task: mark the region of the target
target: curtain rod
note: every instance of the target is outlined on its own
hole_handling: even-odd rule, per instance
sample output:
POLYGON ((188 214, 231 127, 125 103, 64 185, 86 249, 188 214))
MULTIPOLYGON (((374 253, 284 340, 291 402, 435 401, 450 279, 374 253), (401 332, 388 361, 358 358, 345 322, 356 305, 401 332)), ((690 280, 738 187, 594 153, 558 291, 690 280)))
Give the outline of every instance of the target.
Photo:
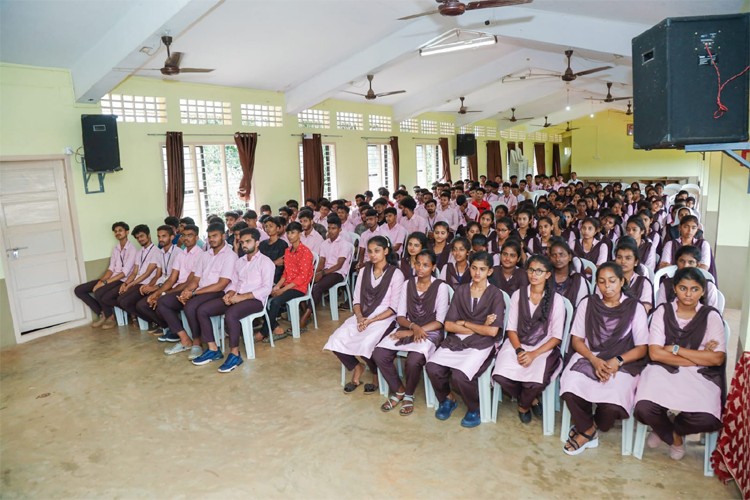
MULTIPOLYGON (((303 137, 306 135, 312 135, 314 134, 309 134, 302 133, 298 134, 290 134, 291 137, 303 137)), ((344 136, 338 135, 333 135, 321 134, 321 137, 328 137, 341 138, 344 136)))
MULTIPOLYGON (((205 134, 183 134, 183 136, 211 136, 230 137, 234 137, 235 134, 214 134, 209 133, 205 134)), ((156 136, 163 137, 166 135, 164 134, 160 134, 150 133, 145 135, 150 136, 156 136)), ((261 134, 257 134, 257 136, 261 137, 261 134)))
POLYGON ((440 138, 429 137, 431 138, 423 137, 413 137, 410 139, 415 140, 429 140, 438 141, 439 139, 440 138))
POLYGON ((362 136, 361 139, 366 140, 381 140, 388 141, 390 140, 390 136, 388 137, 382 137, 369 136, 371 137, 366 136, 362 136))

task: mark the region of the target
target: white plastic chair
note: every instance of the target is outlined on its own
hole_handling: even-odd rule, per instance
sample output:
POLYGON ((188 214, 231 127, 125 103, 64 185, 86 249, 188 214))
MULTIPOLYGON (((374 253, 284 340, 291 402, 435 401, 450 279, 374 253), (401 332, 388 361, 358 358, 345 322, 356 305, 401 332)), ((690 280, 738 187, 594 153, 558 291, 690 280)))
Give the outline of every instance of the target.
POLYGON ((537 199, 542 196, 548 196, 548 192, 544 190, 536 190, 531 193, 532 195, 532 199, 535 206, 537 203, 537 199))
POLYGON ((725 307, 726 300, 724 295, 721 291, 717 289, 717 310, 723 315, 725 307))
MULTIPOLYGON (((249 315, 239 321, 241 323, 243 341, 245 345, 246 355, 247 359, 255 359, 255 351, 254 346, 255 340, 253 334, 253 321, 258 318, 264 318, 266 327, 268 331, 269 339, 272 347, 274 347, 273 334, 270 327, 270 320, 266 307, 264 307, 262 311, 249 315)), ((223 346, 224 340, 223 327, 221 336, 223 346)), ((224 316, 221 316, 221 322, 223 326, 224 316)))
POLYGON ((595 264, 591 261, 586 259, 580 258, 580 261, 582 265, 584 270, 589 269, 591 270, 591 274, 589 277, 589 281, 594 285, 596 281, 596 274, 597 268, 595 264))
POLYGON ((643 276, 647 277, 651 282, 653 284, 655 278, 654 271, 642 264, 638 264, 638 274, 640 274, 643 276))
POLYGON ((114 309, 114 313, 117 325, 118 326, 127 326, 129 318, 128 313, 124 310, 120 308, 115 306, 114 309))
POLYGON ((680 184, 672 183, 671 184, 667 184, 664 188, 664 192, 671 191, 675 191, 672 193, 668 193, 671 194, 677 194, 682 187, 680 184))
MULTIPOLYGON (((314 283, 314 278, 319 262, 319 255, 313 252, 313 277, 308 284, 307 293, 301 297, 295 298, 287 301, 287 314, 292 327, 292 334, 293 338, 300 338, 301 333, 299 307, 301 303, 308 301, 312 311, 315 329, 318 329, 317 316, 314 302, 312 298, 312 290, 314 283)), ((273 336, 271 333, 270 337, 272 346, 273 346, 273 336)))
MULTIPOLYGON (((717 432, 703 433, 702 437, 705 439, 704 450, 704 476, 710 477, 714 477, 714 472, 711 466, 710 459, 711 455, 716 447, 719 433, 717 432)), ((637 421, 635 437, 633 448, 633 456, 638 459, 642 460, 643 453, 647 436, 648 426, 637 421)), ((730 329, 728 323, 724 320, 724 332, 727 346, 730 339, 730 329)))
MULTIPOLYGON (((672 278, 677 270, 677 265, 670 265, 658 270, 653 276, 654 294, 654 304, 656 304, 658 300, 659 288, 662 280, 666 277, 672 278)), ((700 268, 696 268, 701 271, 707 281, 715 283, 714 277, 707 270, 700 268)), ((719 304, 722 306, 720 311, 723 315, 723 309, 725 302, 725 298, 717 288, 717 292, 719 295, 719 304)))

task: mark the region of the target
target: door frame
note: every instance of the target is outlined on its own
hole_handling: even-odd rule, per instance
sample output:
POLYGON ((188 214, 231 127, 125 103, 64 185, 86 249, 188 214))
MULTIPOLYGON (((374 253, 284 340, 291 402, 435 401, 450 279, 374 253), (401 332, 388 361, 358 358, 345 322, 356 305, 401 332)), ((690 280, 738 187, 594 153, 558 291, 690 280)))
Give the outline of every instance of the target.
MULTIPOLYGON (((70 220, 73 230, 73 236, 76 264, 80 284, 86 280, 85 264, 83 258, 80 229, 75 200, 75 192, 70 155, 15 155, 11 156, 0 156, 0 163, 9 162, 52 161, 61 162, 63 167, 63 176, 70 220)), ((0 248, 3 253, 0 257, 3 266, 5 285, 7 292, 16 343, 20 344, 89 323, 91 319, 91 312, 88 307, 84 307, 85 315, 83 319, 71 321, 54 326, 38 330, 28 334, 22 335, 15 314, 15 298, 8 286, 8 277, 10 273, 7 256, 5 254, 5 244, 2 232, 0 232, 0 248)))

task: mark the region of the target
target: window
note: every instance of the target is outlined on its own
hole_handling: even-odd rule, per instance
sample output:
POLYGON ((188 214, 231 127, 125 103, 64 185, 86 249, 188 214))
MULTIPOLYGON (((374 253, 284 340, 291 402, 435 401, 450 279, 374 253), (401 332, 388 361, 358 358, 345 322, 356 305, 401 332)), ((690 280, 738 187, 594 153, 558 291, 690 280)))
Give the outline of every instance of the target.
POLYGON ((459 133, 462 134, 473 133, 473 127, 472 127, 468 125, 464 125, 460 127, 459 128, 459 133))
MULTIPOLYGON (((234 144, 214 144, 204 145, 185 145, 183 150, 185 166, 185 188, 183 217, 192 217, 200 227, 204 224, 209 214, 222 214, 231 209, 243 209, 254 206, 254 186, 251 192, 251 199, 248 203, 240 199, 237 194, 242 175, 237 149, 234 144)), ((162 146, 162 151, 164 174, 166 187, 167 170, 166 147, 162 146)))
POLYGON ((325 110, 306 109, 298 114, 298 123, 301 128, 313 128, 330 129, 330 112, 325 110))
POLYGON ((364 130, 364 125, 363 114, 347 112, 337 112, 336 115, 337 124, 337 128, 343 130, 353 130, 358 131, 364 130))
POLYGON ((367 148, 368 160, 368 186, 369 190, 375 193, 381 187, 386 187, 392 194, 395 190, 392 167, 392 156, 390 145, 386 144, 368 144, 367 148))
POLYGON ((462 180, 469 179, 469 168, 468 157, 460 157, 460 177, 462 180))
POLYGON ((212 101, 188 99, 180 99, 180 108, 181 122, 184 124, 199 124, 228 125, 232 125, 231 112, 231 106, 229 102, 212 101))
POLYGON ((242 126, 267 127, 283 127, 283 116, 282 107, 278 106, 254 104, 240 104, 242 126))
POLYGON ((438 135, 438 122, 430 120, 421 120, 421 133, 425 134, 429 134, 438 135))
POLYGON ((419 122, 415 119, 408 119, 400 122, 400 131, 410 133, 419 133, 419 122))
MULTIPOLYGON (((335 159, 335 144, 323 144, 323 196, 331 200, 337 198, 336 160, 335 159)), ((300 176, 301 199, 305 200, 304 191, 304 160, 302 143, 299 143, 299 150, 300 176)))
POLYGON ((473 133, 474 133, 476 137, 484 137, 485 135, 485 127, 483 126, 475 126, 473 129, 473 133))
POLYGON ((154 123, 167 123, 166 101, 164 97, 137 96, 113 94, 107 94, 102 97, 100 102, 102 114, 111 115, 117 115, 117 122, 154 123))
POLYGON ((369 115, 369 130, 376 132, 392 132, 392 121, 390 117, 381 115, 369 115))
POLYGON ((442 161, 442 153, 440 147, 435 144, 417 144, 416 149, 417 183, 421 186, 427 188, 431 187, 433 183, 439 181, 441 177, 442 161))
POLYGON ((439 133, 442 135, 453 135, 455 132, 455 126, 453 123, 449 122, 440 122, 439 125, 439 133))
POLYGON ((487 137, 489 137, 493 138, 497 137, 497 129, 498 128, 489 126, 487 127, 486 128, 486 133, 487 137))

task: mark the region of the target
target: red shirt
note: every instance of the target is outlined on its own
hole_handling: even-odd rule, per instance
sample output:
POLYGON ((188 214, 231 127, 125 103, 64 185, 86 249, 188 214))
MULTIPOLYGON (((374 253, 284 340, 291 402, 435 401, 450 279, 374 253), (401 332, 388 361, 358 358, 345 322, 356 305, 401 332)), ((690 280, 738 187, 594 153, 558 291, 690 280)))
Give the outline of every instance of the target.
POLYGON ((291 246, 286 249, 284 255, 284 270, 282 276, 285 280, 285 284, 293 283, 295 289, 304 294, 307 293, 308 285, 313 276, 313 256, 311 251, 304 244, 300 243, 295 251, 291 246))
POLYGON ((478 209, 480 217, 484 211, 491 210, 491 206, 490 205, 486 200, 482 200, 482 201, 478 203, 475 200, 471 203, 478 209))

